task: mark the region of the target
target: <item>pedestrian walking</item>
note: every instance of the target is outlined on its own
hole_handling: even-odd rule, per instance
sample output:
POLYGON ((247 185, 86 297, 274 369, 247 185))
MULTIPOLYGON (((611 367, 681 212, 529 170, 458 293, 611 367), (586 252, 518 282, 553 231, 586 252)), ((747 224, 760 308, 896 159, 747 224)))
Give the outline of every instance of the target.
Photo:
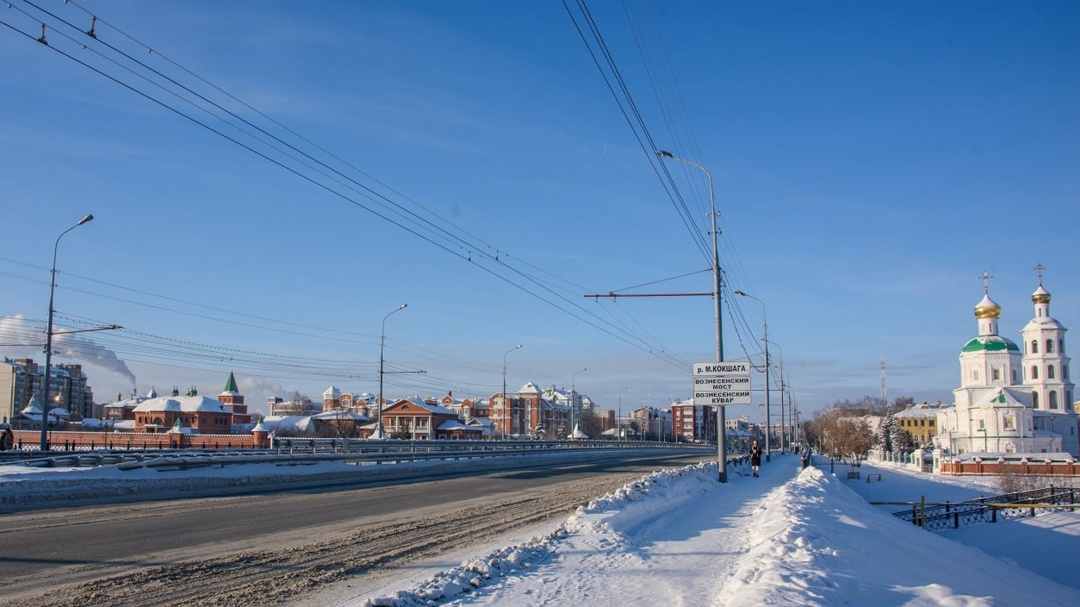
POLYGON ((754 440, 750 450, 750 459, 753 472, 753 477, 759 477, 759 470, 761 463, 761 448, 757 440, 754 440))

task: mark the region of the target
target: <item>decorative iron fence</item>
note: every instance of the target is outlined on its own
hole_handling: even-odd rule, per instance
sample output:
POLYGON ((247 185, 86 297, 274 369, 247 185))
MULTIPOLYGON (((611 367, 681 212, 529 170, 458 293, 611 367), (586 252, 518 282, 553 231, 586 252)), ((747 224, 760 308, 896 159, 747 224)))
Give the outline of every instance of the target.
POLYGON ((897 518, 920 526, 928 530, 935 530, 957 528, 962 524, 996 522, 1000 518, 1013 518, 1034 517, 1038 510, 1059 510, 1076 507, 1080 501, 1080 488, 1058 488, 1052 486, 1044 489, 1012 493, 954 503, 929 504, 911 503, 911 509, 894 513, 897 518))

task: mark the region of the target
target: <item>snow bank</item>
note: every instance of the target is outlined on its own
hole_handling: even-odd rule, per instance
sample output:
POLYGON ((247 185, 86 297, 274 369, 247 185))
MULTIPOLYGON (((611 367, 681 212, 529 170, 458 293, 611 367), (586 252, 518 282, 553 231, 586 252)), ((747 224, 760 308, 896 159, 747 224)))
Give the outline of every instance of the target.
POLYGON ((953 605, 967 607, 988 607, 994 605, 1076 605, 1077 592, 984 553, 900 521, 864 501, 836 477, 811 467, 802 471, 796 479, 771 491, 757 508, 749 549, 726 583, 719 604, 723 607, 757 607, 761 605, 792 604, 815 606, 888 604, 910 606, 953 605))
POLYGON ((365 607, 428 607, 483 587, 508 575, 525 571, 547 560, 558 550, 560 543, 572 534, 618 534, 620 529, 637 527, 643 521, 661 516, 675 505, 716 486, 716 462, 709 462, 649 474, 579 508, 553 531, 545 535, 535 536, 526 542, 493 551, 482 557, 463 562, 460 566, 441 572, 409 589, 397 591, 393 595, 369 598, 359 605, 365 607))

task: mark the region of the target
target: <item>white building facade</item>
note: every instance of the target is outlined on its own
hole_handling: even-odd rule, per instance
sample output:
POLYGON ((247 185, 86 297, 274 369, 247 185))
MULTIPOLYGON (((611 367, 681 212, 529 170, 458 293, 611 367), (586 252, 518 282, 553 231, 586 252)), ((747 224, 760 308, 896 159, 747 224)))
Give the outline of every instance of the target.
POLYGON ((1072 402, 1073 387, 1068 378, 1068 359, 1064 352, 1064 327, 1049 315, 1050 294, 1042 287, 1040 276, 1040 285, 1032 297, 1035 307, 1035 316, 1022 330, 1024 348, 999 334, 998 323, 1002 309, 989 297, 987 285, 983 298, 975 308, 979 334, 964 346, 959 358, 961 375, 960 387, 954 390, 954 405, 938 411, 936 446, 945 452, 956 455, 966 454, 1065 453, 1078 457, 1077 417, 1072 402))

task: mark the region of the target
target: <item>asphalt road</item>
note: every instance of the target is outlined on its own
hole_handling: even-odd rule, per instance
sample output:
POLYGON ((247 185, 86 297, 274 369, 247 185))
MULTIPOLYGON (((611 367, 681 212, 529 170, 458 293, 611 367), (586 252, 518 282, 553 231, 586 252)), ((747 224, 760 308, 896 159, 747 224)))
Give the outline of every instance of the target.
MULTIPOLYGON (((649 472, 710 459, 708 453, 637 452, 589 453, 572 460, 560 459, 553 463, 535 460, 523 461, 520 468, 492 473, 397 481, 389 485, 385 479, 372 486, 307 487, 234 496, 181 498, 121 504, 47 508, 4 515, 0 536, 0 604, 39 605, 77 604, 56 598, 55 588, 72 588, 63 594, 93 598, 104 588, 116 588, 117 598, 101 604, 124 604, 123 592, 135 593, 138 588, 123 590, 125 576, 153 569, 168 577, 169 568, 183 566, 211 575, 193 564, 257 553, 261 554, 330 545, 358 531, 397 526, 407 530, 415 521, 429 520, 451 512, 467 532, 472 515, 501 521, 484 528, 488 534, 562 515, 575 506, 649 472)), ((341 547, 331 556, 320 557, 322 564, 358 558, 355 545, 346 557, 341 547)), ((422 552, 429 557, 434 548, 428 543, 400 556, 402 563, 422 552)), ((150 593, 130 604, 172 604, 164 595, 155 602, 150 593)), ((266 604, 252 598, 228 604, 266 604)), ((416 526, 415 533, 433 534, 437 531, 416 526)), ((249 577, 257 575, 258 565, 248 566, 249 577)), ((189 602, 201 600, 197 593, 186 597, 189 602)), ((447 540, 459 547, 464 539, 447 540)), ((295 564, 298 571, 309 564, 295 564)), ((396 566, 392 558, 385 566, 396 566)))

